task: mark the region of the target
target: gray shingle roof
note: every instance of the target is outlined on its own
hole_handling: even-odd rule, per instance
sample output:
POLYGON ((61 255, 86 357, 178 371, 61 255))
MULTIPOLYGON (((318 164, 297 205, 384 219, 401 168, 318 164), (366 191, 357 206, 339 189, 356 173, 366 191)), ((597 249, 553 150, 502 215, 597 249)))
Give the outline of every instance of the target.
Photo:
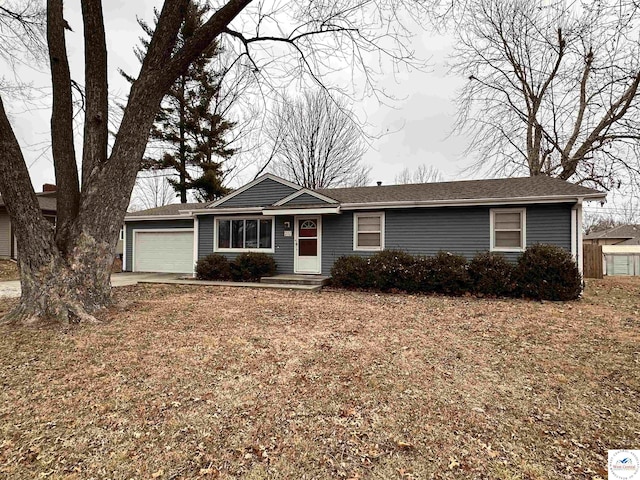
POLYGON ((412 201, 429 201, 497 199, 562 196, 576 196, 600 194, 604 197, 602 192, 546 176, 516 178, 460 181, 417 184, 344 188, 321 189, 315 191, 337 200, 342 203, 372 203, 412 201))
POLYGON ((180 215, 180 210, 188 210, 193 209, 204 208, 211 202, 195 202, 193 203, 177 203, 134 212, 129 212, 125 215, 128 217, 157 215, 180 215))
POLYGON ((596 232, 594 232, 584 236, 584 240, 597 239, 623 239, 640 238, 640 225, 636 224, 629 224, 627 225, 622 225, 596 232))
MULTIPOLYGON (((557 179, 544 176, 517 178, 461 181, 418 184, 342 188, 322 189, 314 190, 321 194, 334 199, 341 203, 367 203, 416 202, 494 199, 510 199, 543 197, 598 195, 604 197, 604 193, 557 179)), ((135 212, 127 213, 127 217, 163 215, 179 215, 181 210, 199 209, 206 208, 209 203, 201 203, 173 204, 135 212)), ((299 208, 328 207, 330 203, 313 205, 295 206, 299 208)), ((286 205, 282 207, 267 207, 268 209, 294 208, 286 205)))
MULTIPOLYGON (((51 193, 43 193, 45 194, 40 193, 36 194, 41 210, 54 212, 57 211, 57 203, 55 195, 52 191, 51 193)), ((0 197, 0 207, 4 206, 5 204, 1 196, 0 197)))

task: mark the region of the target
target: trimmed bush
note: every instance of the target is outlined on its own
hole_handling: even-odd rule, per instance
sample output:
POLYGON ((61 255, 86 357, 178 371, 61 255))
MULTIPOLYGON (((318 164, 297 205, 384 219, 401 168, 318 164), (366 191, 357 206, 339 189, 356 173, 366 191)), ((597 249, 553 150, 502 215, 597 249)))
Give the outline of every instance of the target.
POLYGON ((582 280, 579 270, 570 253, 559 247, 551 245, 537 244, 528 248, 519 259, 516 269, 517 292, 524 297, 541 300, 556 300, 565 301, 579 298, 582 288, 582 280))
POLYGON ((515 269, 514 265, 507 261, 503 255, 488 252, 479 253, 471 260, 468 270, 474 292, 478 294, 490 296, 507 296, 512 295, 515 289, 514 274, 515 269))
POLYGON ((230 263, 231 277, 234 281, 255 281, 264 276, 271 276, 275 274, 276 270, 276 263, 272 257, 264 253, 247 252, 241 254, 234 260, 230 263))
POLYGON ((577 267, 570 254, 561 248, 548 245, 535 245, 527 250, 520 258, 517 267, 510 263, 501 255, 487 252, 477 254, 469 264, 463 256, 441 251, 434 257, 414 256, 398 250, 389 250, 377 253, 368 258, 360 256, 344 256, 337 259, 331 271, 333 285, 346 288, 375 289, 384 291, 401 290, 413 293, 438 293, 457 296, 472 293, 491 296, 523 296, 534 299, 569 300, 578 298, 581 292, 582 280, 577 267))
POLYGON ((408 267, 405 275, 398 278, 398 283, 397 288, 412 293, 432 293, 436 292, 437 286, 433 266, 433 257, 423 256, 414 256, 411 263, 408 267))
POLYGON ((334 263, 331 270, 331 281, 333 285, 346 288, 373 288, 373 284, 368 259, 360 256, 350 255, 352 256, 340 256, 334 263))
POLYGON ((457 296, 463 295, 471 291, 471 282, 468 271, 468 264, 464 256, 442 251, 432 258, 430 267, 432 272, 433 290, 440 293, 457 296))
POLYGON ((211 254, 197 261, 196 266, 196 278, 203 280, 229 280, 231 277, 231 271, 229 262, 226 257, 218 254, 211 254))
POLYGON ((414 257, 401 250, 384 250, 373 255, 368 261, 370 280, 372 287, 383 291, 387 291, 393 289, 406 289, 406 284, 411 283, 411 277, 413 265, 415 261, 414 257))

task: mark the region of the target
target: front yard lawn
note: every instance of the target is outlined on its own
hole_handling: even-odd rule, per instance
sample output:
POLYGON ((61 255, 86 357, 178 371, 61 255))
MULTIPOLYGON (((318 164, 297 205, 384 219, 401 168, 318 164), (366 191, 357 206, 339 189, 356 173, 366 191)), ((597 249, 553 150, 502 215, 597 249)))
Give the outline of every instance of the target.
MULTIPOLYGON (((632 279, 591 281, 584 301, 559 303, 323 291, 319 293, 188 286, 136 286, 114 290, 119 305, 99 315, 104 325, 77 328, 28 330, 3 327, 0 337, 0 476, 7 478, 113 478, 428 479, 606 479, 607 449, 640 447, 640 281, 632 279)), ((0 313, 11 307, 12 301, 0 300, 0 313)))

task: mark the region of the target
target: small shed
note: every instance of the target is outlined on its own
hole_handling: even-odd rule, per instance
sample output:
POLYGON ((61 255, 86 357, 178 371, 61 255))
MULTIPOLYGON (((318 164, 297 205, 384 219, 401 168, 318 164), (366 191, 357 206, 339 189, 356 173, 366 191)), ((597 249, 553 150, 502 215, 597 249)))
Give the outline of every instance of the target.
POLYGON ((614 276, 618 275, 627 276, 640 276, 640 245, 603 245, 602 250, 604 258, 603 266, 605 275, 614 276))

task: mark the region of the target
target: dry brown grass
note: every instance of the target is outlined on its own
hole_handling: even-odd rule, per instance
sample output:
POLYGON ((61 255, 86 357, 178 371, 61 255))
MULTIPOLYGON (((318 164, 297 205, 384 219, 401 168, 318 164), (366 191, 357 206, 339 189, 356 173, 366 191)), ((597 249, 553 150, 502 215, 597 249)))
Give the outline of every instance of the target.
MULTIPOLYGON (((584 300, 566 304, 484 299, 372 294, 329 291, 314 293, 206 287, 140 286, 115 290, 121 305, 102 314, 105 325, 68 329, 5 329, 0 337, 0 476, 15 478, 355 478, 606 479, 606 449, 640 446, 640 281, 631 279, 592 281, 584 300)), ((12 304, 4 300, 0 312, 12 304)))
POLYGON ((19 280, 19 274, 16 263, 10 260, 0 260, 0 281, 19 280))

